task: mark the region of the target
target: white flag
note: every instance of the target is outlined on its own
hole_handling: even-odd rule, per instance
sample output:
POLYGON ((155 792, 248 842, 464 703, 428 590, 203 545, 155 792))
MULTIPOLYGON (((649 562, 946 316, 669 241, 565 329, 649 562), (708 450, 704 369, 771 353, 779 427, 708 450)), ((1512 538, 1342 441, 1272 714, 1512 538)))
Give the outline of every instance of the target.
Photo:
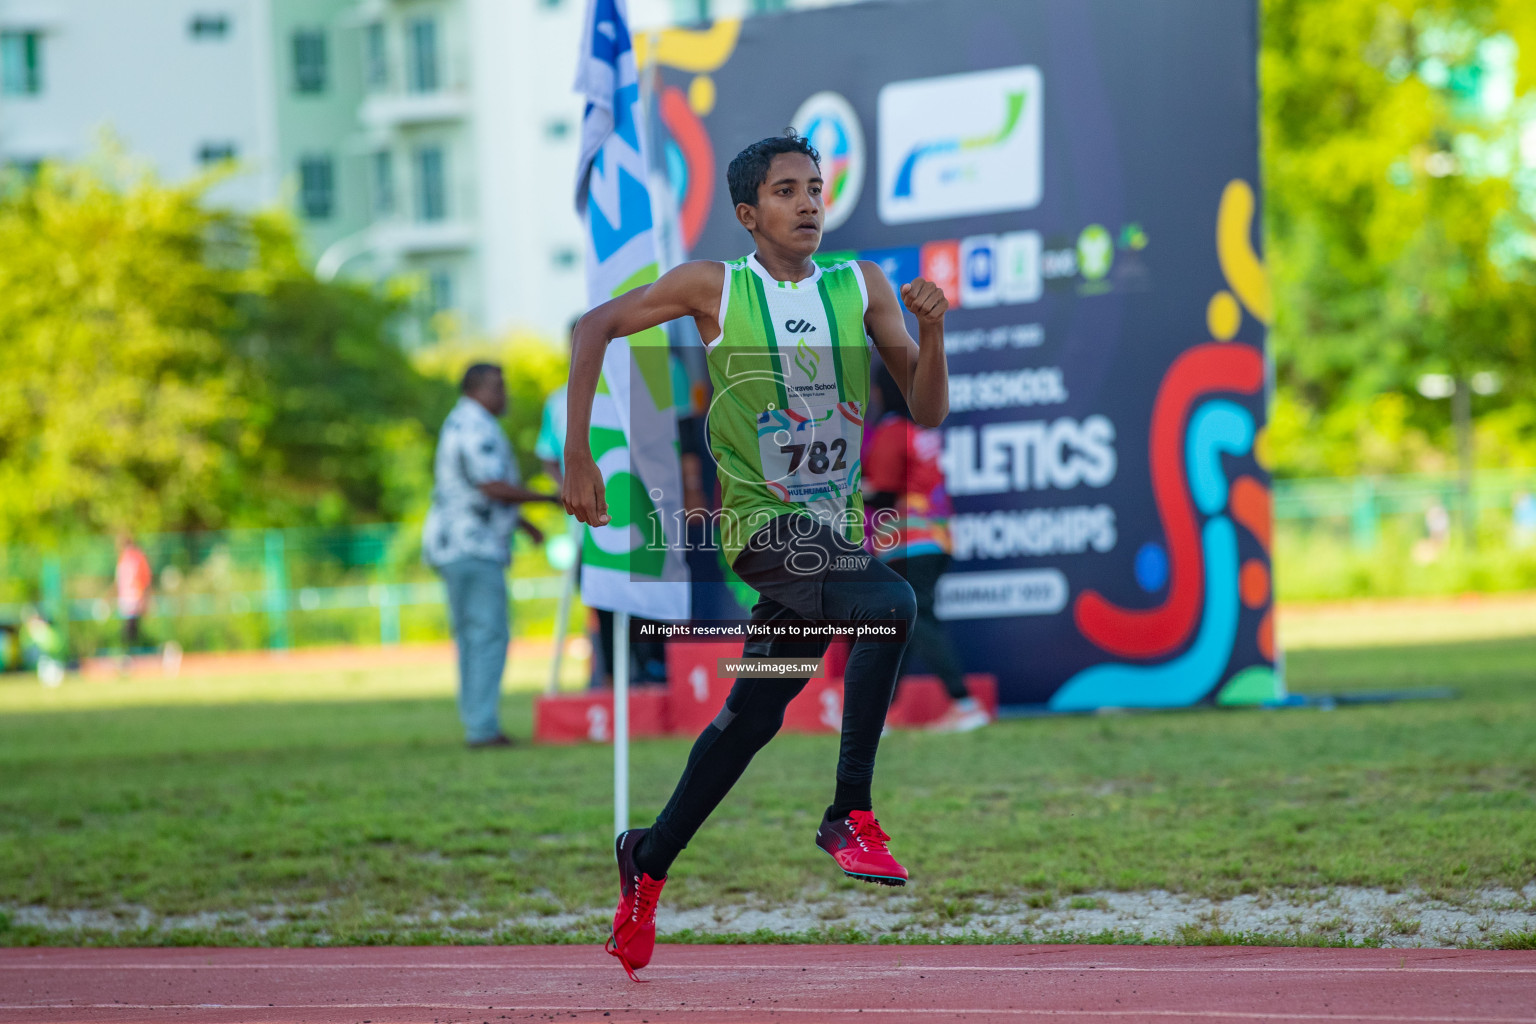
MULTIPOLYGON (((681 503, 682 488, 668 340, 664 330, 655 328, 608 345, 591 419, 591 450, 605 481, 610 523, 587 531, 582 553, 582 599, 590 606, 649 618, 688 619, 691 609, 681 503)), ((659 272, 637 71, 624 0, 589 0, 575 87, 586 99, 575 202, 584 222, 589 303, 594 306, 656 279, 659 272)))

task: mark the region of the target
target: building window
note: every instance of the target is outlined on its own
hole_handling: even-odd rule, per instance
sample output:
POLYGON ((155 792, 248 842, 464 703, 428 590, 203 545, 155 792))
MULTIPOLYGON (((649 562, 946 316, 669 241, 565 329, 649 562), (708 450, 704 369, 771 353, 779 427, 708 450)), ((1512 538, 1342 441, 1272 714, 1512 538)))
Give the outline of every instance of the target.
POLYGON ((198 14, 193 17, 189 25, 189 32, 194 40, 204 41, 222 39, 227 36, 229 28, 229 21, 227 16, 222 14, 198 14))
POLYGON ((450 270, 443 268, 435 268, 428 274, 427 300, 429 314, 433 315, 454 309, 454 276, 450 270))
POLYGON ((392 213, 395 208, 395 192, 392 153, 387 150, 375 152, 372 157, 373 201, 375 213, 382 215, 392 213))
POLYGON ((708 22, 711 16, 709 0, 673 0, 676 21, 681 24, 692 24, 708 22))
POLYGON ((417 206, 418 218, 423 221, 437 221, 445 219, 447 215, 446 186, 443 149, 438 146, 425 146, 416 150, 417 206))
POLYGON ((36 95, 42 92, 42 40, 40 32, 30 31, 0 31, 0 91, 7 95, 36 95))
POLYGON ((436 91, 439 87, 439 75, 436 20, 429 18, 418 18, 411 21, 408 27, 409 43, 409 84, 411 91, 422 93, 436 91))
POLYGON ((292 38, 294 89, 299 94, 318 94, 323 92, 326 86, 327 60, 325 31, 318 29, 302 29, 294 32, 292 38))
POLYGON ((204 142, 199 148, 197 155, 198 162, 205 166, 213 165, 235 160, 238 154, 237 145, 231 141, 204 142))
POLYGON ((389 65, 388 61, 386 27, 382 22, 372 22, 365 29, 365 66, 366 84, 370 89, 379 90, 387 88, 389 81, 389 65))
POLYGON ((311 155, 300 159, 300 205, 304 216, 311 221, 327 219, 332 215, 334 204, 334 164, 331 155, 311 155))

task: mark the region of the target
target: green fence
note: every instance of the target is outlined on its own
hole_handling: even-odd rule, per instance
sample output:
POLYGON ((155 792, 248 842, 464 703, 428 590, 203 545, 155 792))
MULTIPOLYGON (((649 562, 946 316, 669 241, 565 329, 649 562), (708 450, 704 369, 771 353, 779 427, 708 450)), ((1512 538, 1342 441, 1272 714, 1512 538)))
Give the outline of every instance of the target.
POLYGON ((1432 595, 1536 589, 1536 470, 1502 470, 1477 473, 1465 490, 1454 474, 1277 481, 1274 492, 1276 590, 1281 600, 1317 600, 1432 595))
MULTIPOLYGON (((330 643, 393 643, 442 639, 448 636, 444 590, 438 577, 420 561, 419 525, 383 524, 332 530, 298 529, 240 530, 138 537, 154 571, 154 587, 143 625, 147 647, 175 639, 185 650, 274 649, 330 643)), ((110 538, 78 542, 56 552, 14 548, 0 550, 0 623, 17 623, 33 606, 66 629, 70 648, 77 655, 120 650, 113 576, 117 554, 110 538)), ((563 580, 541 551, 519 535, 510 594, 518 606, 513 627, 520 633, 549 631, 563 580)))
MULTIPOLYGON (((155 573, 155 588, 144 626, 147 645, 175 639, 186 650, 281 648, 331 643, 394 643, 445 639, 448 635, 445 595, 437 576, 420 562, 419 525, 383 524, 332 530, 302 529, 241 530, 139 537, 155 573)), ((1277 481, 1274 488, 1276 584, 1281 599, 1320 599, 1536 588, 1536 470, 1481 472, 1465 494, 1453 475, 1277 481)), ((84 655, 120 650, 113 581, 116 553, 110 538, 96 538, 53 551, 20 548, 0 549, 0 624, 17 623, 31 606, 65 628, 71 651, 84 655)), ((536 635, 549 633, 563 580, 542 551, 519 534, 512 588, 515 632, 536 635)))
POLYGON ((1347 538, 1351 547, 1365 552, 1379 547, 1387 530, 1418 530, 1427 538, 1431 533, 1432 509, 1444 510, 1445 520, 1463 540, 1470 525, 1475 542, 1500 547, 1508 543, 1521 544, 1536 524, 1517 521, 1517 507, 1523 498, 1536 502, 1536 470, 1502 470, 1477 473, 1465 493, 1454 474, 1431 474, 1343 479, 1278 480, 1274 487, 1274 516, 1277 526, 1294 526, 1347 538))

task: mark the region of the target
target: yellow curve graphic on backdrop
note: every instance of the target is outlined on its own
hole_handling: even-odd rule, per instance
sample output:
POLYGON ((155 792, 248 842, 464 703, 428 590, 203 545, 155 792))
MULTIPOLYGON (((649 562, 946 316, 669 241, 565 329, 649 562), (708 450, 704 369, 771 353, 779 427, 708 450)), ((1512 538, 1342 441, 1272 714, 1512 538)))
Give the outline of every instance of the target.
POLYGON ((653 33, 636 35, 634 43, 638 67, 645 67, 652 61, 683 71, 704 74, 718 70, 729 58, 737 45, 741 24, 740 18, 719 20, 706 29, 696 30, 672 28, 653 33))
POLYGON ((1266 325, 1273 322, 1273 297, 1266 268, 1254 249, 1250 235, 1255 207, 1255 196, 1249 184, 1239 178, 1227 183, 1221 198, 1218 212, 1217 239, 1218 256, 1221 268, 1231 289, 1255 318, 1266 325))

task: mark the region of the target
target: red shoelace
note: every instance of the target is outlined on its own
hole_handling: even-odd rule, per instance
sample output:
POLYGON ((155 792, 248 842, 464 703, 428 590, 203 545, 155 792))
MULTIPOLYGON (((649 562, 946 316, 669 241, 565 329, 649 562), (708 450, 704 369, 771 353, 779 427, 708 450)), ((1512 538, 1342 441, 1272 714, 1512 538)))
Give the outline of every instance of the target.
POLYGON ((891 838, 880 827, 872 812, 852 811, 849 819, 853 825, 855 838, 861 841, 861 847, 870 852, 888 853, 887 841, 891 838))
MULTIPOLYGON (((665 879, 659 881, 642 874, 636 882, 634 893, 634 904, 631 915, 631 922, 641 925, 649 924, 654 921, 660 894, 664 885, 665 879)), ((635 982, 643 983, 647 980, 639 978, 628 960, 618 948, 617 935, 613 934, 605 945, 605 950, 619 960, 631 980, 635 982)))
POLYGON ((658 881, 642 873, 635 888, 635 901, 631 920, 642 925, 648 924, 654 921, 660 894, 664 884, 665 879, 658 881))

